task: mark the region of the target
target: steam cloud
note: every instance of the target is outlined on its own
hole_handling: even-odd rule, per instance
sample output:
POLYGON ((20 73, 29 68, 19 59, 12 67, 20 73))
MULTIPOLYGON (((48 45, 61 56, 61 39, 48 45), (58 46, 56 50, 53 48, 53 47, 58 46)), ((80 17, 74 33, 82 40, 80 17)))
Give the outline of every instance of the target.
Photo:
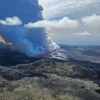
POLYGON ((26 55, 31 56, 35 56, 45 52, 54 50, 60 47, 54 43, 52 39, 49 36, 47 31, 43 28, 39 28, 29 29, 24 27, 24 23, 25 24, 32 22, 34 22, 33 23, 38 21, 43 20, 42 13, 40 12, 44 9, 38 4, 38 0, 0 0, 0 34, 7 43, 11 43, 11 48, 12 50, 16 50, 26 54, 26 55))

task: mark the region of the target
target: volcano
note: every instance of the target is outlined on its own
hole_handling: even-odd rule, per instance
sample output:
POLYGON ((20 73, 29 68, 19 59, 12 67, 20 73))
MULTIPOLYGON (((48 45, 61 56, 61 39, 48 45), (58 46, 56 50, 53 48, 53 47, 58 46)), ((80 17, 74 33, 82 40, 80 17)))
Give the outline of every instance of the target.
POLYGON ((8 0, 10 1, 4 0, 0 0, 0 30, 0 34, 6 43, 10 43, 10 49, 14 51, 18 51, 22 53, 24 53, 28 56, 32 57, 42 55, 46 55, 44 54, 50 53, 60 48, 59 47, 54 41, 53 43, 53 41, 51 37, 50 37, 48 32, 44 28, 40 28, 28 29, 24 27, 24 25, 30 22, 34 23, 35 22, 42 20, 44 20, 42 15, 42 11, 43 9, 41 5, 39 5, 38 0, 8 0))

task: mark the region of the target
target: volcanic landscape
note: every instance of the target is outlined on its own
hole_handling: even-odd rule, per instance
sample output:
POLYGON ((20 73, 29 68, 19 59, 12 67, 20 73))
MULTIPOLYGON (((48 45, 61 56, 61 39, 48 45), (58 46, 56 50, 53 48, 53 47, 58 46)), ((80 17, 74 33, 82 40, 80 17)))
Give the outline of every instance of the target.
POLYGON ((99 88, 100 82, 100 64, 96 62, 96 57, 97 57, 99 61, 99 52, 97 52, 98 48, 100 48, 99 46, 90 46, 86 47, 78 46, 60 45, 63 50, 63 56, 65 53, 65 55, 67 59, 60 59, 56 57, 40 58, 27 57, 25 54, 17 52, 11 51, 8 46, 2 43, 0 43, 0 100, 41 100, 39 99, 46 100, 95 100, 100 100, 100 86, 99 88), (86 58, 84 61, 82 58, 82 54, 79 53, 83 51, 86 53, 86 58), (90 55, 90 51, 89 53, 87 52, 91 50, 92 52, 96 52, 95 55, 90 55), (75 54, 75 58, 71 56, 73 49, 75 54), (92 60, 88 58, 91 56, 92 60), (81 56, 81 59, 77 59, 81 56))

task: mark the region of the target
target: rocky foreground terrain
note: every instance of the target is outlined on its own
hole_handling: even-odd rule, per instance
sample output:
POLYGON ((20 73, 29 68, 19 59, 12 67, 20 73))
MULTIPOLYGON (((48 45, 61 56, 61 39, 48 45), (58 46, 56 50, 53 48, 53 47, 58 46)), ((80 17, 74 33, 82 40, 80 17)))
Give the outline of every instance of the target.
POLYGON ((45 58, 47 59, 33 58, 29 58, 24 55, 17 52, 13 52, 8 49, 8 47, 3 44, 0 44, 0 100, 100 100, 100 63, 96 63, 97 59, 96 60, 94 56, 98 57, 99 48, 93 49, 92 47, 91 50, 92 50, 98 51, 95 53, 91 52, 87 52, 87 49, 84 48, 85 52, 81 51, 84 49, 80 49, 76 47, 61 47, 66 50, 65 55, 67 55, 68 59, 66 60, 57 59, 53 59, 45 58), (87 57, 90 56, 91 58, 91 53, 92 55, 92 61, 91 59, 87 57), (86 60, 83 60, 83 59, 85 55, 86 60), (73 50, 75 50, 73 54, 72 52, 73 50), (85 53, 83 57, 82 53, 85 53), (76 52, 81 52, 79 53, 75 53, 76 52))
POLYGON ((41 59, 30 63, 24 64, 20 64, 9 66, 5 66, 1 65, 0 68, 0 100, 100 100, 100 87, 99 74, 98 70, 100 69, 96 70, 92 67, 91 68, 89 67, 83 66, 74 62, 70 61, 58 61, 50 59, 41 59))

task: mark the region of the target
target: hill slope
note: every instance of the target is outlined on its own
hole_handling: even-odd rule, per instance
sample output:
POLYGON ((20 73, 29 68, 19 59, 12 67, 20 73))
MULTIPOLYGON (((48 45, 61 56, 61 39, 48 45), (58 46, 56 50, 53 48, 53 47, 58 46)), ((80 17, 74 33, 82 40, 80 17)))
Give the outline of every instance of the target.
POLYGON ((0 66, 0 100, 100 100, 100 96, 99 91, 100 88, 98 84, 93 82, 94 80, 95 82, 97 81, 98 73, 97 71, 88 67, 83 66, 71 61, 60 62, 48 59, 41 59, 39 60, 31 63, 25 64, 21 64, 13 66, 0 66))

